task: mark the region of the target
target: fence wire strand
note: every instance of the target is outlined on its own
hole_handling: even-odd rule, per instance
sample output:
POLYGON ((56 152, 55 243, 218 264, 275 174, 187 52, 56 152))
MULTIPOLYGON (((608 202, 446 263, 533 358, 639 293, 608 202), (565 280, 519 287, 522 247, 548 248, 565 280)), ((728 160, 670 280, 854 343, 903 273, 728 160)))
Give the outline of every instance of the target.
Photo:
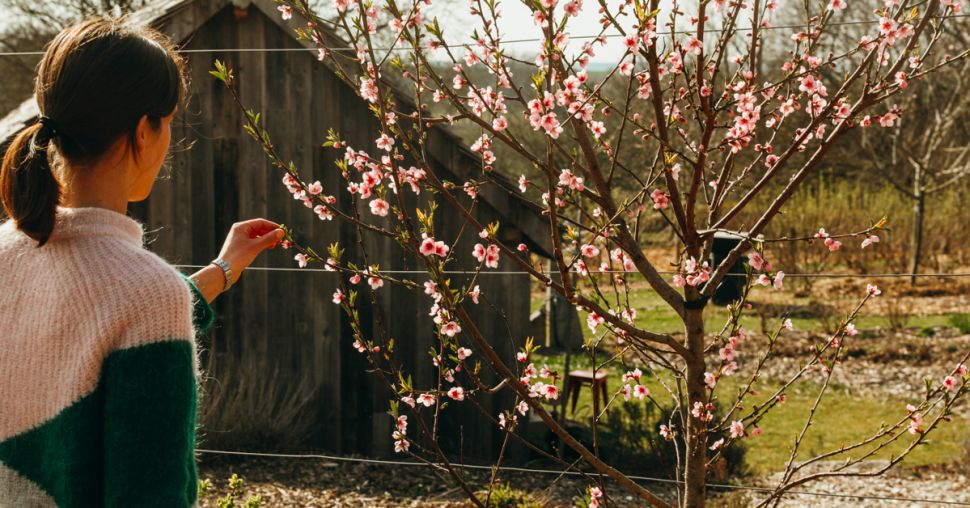
MULTIPOLYGON (((869 273, 857 273, 819 272, 817 273, 785 273, 785 277, 804 278, 902 278, 907 277, 930 278, 959 278, 970 277, 970 272, 940 273, 869 273)), ((516 271, 484 270, 478 272, 472 270, 446 270, 441 273, 448 275, 531 275, 530 271, 516 271)), ((337 271, 317 268, 267 267, 249 267, 245 270, 275 272, 295 272, 328 273, 337 274, 337 271)), ((427 271, 417 270, 380 270, 375 273, 389 275, 416 275, 427 274, 427 271)), ((619 270, 599 271, 591 270, 590 274, 637 274, 640 272, 619 270)), ((202 269, 209 265, 181 264, 171 265, 179 269, 202 269)), ((745 273, 729 273, 725 276, 734 277, 749 277, 745 273)), ((536 271, 545 275, 559 275, 558 271, 543 271, 536 271)), ((680 272, 668 271, 657 271, 662 275, 674 275, 680 272)))
MULTIPOLYGON (((258 52, 287 52, 316 51, 316 48, 300 47, 298 48, 211 48, 177 49, 181 53, 212 53, 216 52, 233 53, 258 52)), ((760 27, 760 31, 802 29, 818 27, 813 24, 790 24, 776 26, 760 27)), ((880 20, 857 20, 856 21, 830 22, 825 25, 831 27, 867 25, 879 24, 880 20)), ((624 37, 623 33, 570 36, 570 39, 579 40, 592 40, 600 38, 613 38, 624 37)), ((0 53, 0 57, 29 56, 42 56, 45 51, 9 51, 0 53)), ((522 38, 500 41, 500 44, 515 44, 535 42, 543 42, 544 38, 522 38)), ((394 46, 390 47, 374 47, 373 51, 409 51, 413 48, 401 46, 394 46)), ((471 43, 444 44, 440 47, 455 48, 469 48, 475 45, 471 43)), ((970 14, 954 14, 945 16, 933 16, 934 19, 947 19, 968 17, 970 14)), ((687 34, 686 30, 672 31, 656 31, 657 36, 666 35, 687 34)), ((330 51, 357 52, 357 48, 349 47, 334 47, 326 49, 330 51)), ((735 32, 746 32, 753 31, 753 27, 738 27, 731 30, 735 32)), ((707 29, 708 32, 719 33, 725 31, 724 29, 707 29)))
MULTIPOLYGON (((444 467, 444 464, 389 460, 315 454, 296 454, 257 452, 248 452, 202 449, 196 449, 197 452, 208 454, 269 458, 302 459, 320 459, 338 462, 349 462, 371 464, 386 466, 399 466, 444 467)), ((956 506, 970 506, 970 502, 948 500, 889 496, 844 494, 802 490, 789 490, 784 495, 793 495, 849 499, 917 503, 927 503, 956 506)), ((567 470, 537 469, 509 466, 503 466, 499 470, 535 474, 550 474, 576 476, 594 474, 567 470)), ((765 493, 772 493, 775 489, 750 485, 738 485, 714 483, 707 483, 705 487, 722 490, 741 490, 765 493)), ((630 479, 643 482, 671 484, 683 484, 681 480, 632 475, 628 475, 630 479)), ((493 466, 457 464, 451 463, 452 467, 464 469, 493 471, 493 466)))

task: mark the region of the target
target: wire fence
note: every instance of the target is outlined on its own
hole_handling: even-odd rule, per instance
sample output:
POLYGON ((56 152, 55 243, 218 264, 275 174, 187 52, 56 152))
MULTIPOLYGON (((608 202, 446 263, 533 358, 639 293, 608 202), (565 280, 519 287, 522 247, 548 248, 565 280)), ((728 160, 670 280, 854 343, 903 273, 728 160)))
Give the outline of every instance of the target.
MULTIPOLYGON (((217 53, 274 52, 316 52, 315 48, 301 47, 297 48, 208 48, 178 49, 179 53, 217 53)), ((818 24, 787 24, 760 27, 758 31, 793 30, 818 27, 818 24)), ((826 23, 830 27, 875 25, 880 24, 880 20, 857 20, 826 23)), ((570 40, 593 40, 601 38, 618 38, 626 36, 617 32, 607 34, 593 34, 570 36, 570 40)), ((14 51, 0 52, 0 57, 35 56, 42 56, 45 51, 14 51)), ((544 38, 519 38, 500 41, 500 44, 517 44, 542 42, 544 38)), ((408 51, 413 48, 399 46, 375 47, 373 51, 408 51)), ((683 30, 673 31, 668 30, 655 32, 658 36, 665 35, 689 34, 691 32, 683 30)), ((444 44, 440 47, 455 48, 469 48, 475 45, 470 43, 444 44)), ((970 14, 953 14, 946 16, 935 16, 934 19, 967 18, 970 14)), ((357 52, 355 47, 330 47, 328 51, 357 52)), ((754 27, 737 27, 730 30, 736 32, 752 32, 754 27)), ((720 33, 726 30, 710 28, 705 32, 720 33)))
MULTIPOLYGON (((300 454, 198 449, 203 454, 239 456, 255 458, 315 459, 386 466, 399 466, 444 467, 444 464, 397 460, 392 460, 320 454, 300 454)), ((970 502, 942 499, 921 498, 901 496, 862 495, 804 490, 790 490, 784 495, 821 498, 900 503, 919 503, 952 506, 970 506, 970 502)), ((790 273, 785 277, 826 278, 907 278, 911 277, 932 278, 961 278, 970 277, 970 273, 837 273, 820 273, 790 273)), ((510 466, 502 466, 501 471, 533 474, 577 476, 595 474, 561 469, 541 469, 510 466)), ((706 488, 724 491, 746 491, 771 495, 776 489, 756 485, 708 483, 706 488)), ((311 268, 265 267, 251 267, 246 270, 273 272, 284 272, 339 273, 331 270, 311 268)), ((450 275, 531 275, 524 271, 481 271, 454 270, 443 272, 450 275)), ((631 480, 647 483, 679 485, 684 481, 674 479, 634 475, 628 475, 631 480)), ((485 465, 451 464, 452 467, 470 470, 492 471, 493 466, 485 465)), ((387 270, 380 273, 399 275, 420 275, 428 272, 417 270, 387 270)), ((200 269, 208 265, 181 264, 174 267, 184 269, 200 269)), ((600 273, 607 274, 635 274, 640 272, 613 270, 600 273)), ((747 274, 729 274, 729 276, 749 277, 747 274)), ((660 271, 665 275, 671 275, 678 272, 660 271)), ((543 275, 559 273, 542 270, 543 275)))
MULTIPOLYGON (((352 457, 320 454, 296 454, 196 449, 201 453, 216 455, 225 455, 261 458, 304 459, 314 459, 388 466, 396 466, 445 467, 445 464, 352 457)), ((803 490, 789 490, 786 495, 821 497, 860 500, 884 501, 904 503, 923 503, 956 506, 970 506, 970 502, 940 499, 917 498, 900 496, 859 495, 803 490)), ((539 469, 510 466, 502 466, 501 471, 534 474, 576 476, 596 474, 569 470, 539 469)), ((771 488, 751 485, 712 483, 707 483, 706 488, 718 490, 740 490, 770 494, 776 490, 771 488)), ((669 484, 683 484, 683 480, 633 475, 627 477, 637 482, 669 484)), ((494 471, 492 465, 483 465, 451 464, 451 467, 472 470, 494 471)))
MULTIPOLYGON (((785 277, 804 278, 907 278, 911 277, 924 278, 963 278, 970 277, 970 273, 966 272, 942 273, 853 273, 831 272, 819 272, 815 273, 785 273, 785 277)), ((488 276, 531 275, 531 272, 521 271, 484 270, 480 271, 468 270, 446 270, 441 273, 448 275, 471 275, 488 276)), ((265 267, 247 267, 247 271, 328 273, 337 274, 337 271, 320 268, 265 267)), ((427 271, 417 270, 379 270, 378 274, 393 275, 416 275, 427 274, 427 271)), ((640 274, 636 271, 612 270, 603 271, 590 270, 590 274, 640 274)), ((183 264, 177 264, 173 267, 180 269, 202 269, 209 265, 183 264)), ((537 272, 546 275, 558 275, 559 271, 537 270, 537 272)), ((746 273, 728 273, 728 277, 750 277, 746 273)), ((674 275, 681 272, 667 271, 657 271, 662 275, 674 275)))

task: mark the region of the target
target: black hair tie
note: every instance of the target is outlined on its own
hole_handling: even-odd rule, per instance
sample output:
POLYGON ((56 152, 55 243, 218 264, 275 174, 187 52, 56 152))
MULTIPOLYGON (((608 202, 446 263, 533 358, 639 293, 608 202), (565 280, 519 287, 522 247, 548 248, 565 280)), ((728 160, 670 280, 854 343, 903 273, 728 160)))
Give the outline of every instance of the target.
POLYGON ((54 120, 49 117, 43 115, 39 117, 39 122, 42 126, 42 132, 44 132, 46 139, 53 139, 59 135, 59 130, 54 120))

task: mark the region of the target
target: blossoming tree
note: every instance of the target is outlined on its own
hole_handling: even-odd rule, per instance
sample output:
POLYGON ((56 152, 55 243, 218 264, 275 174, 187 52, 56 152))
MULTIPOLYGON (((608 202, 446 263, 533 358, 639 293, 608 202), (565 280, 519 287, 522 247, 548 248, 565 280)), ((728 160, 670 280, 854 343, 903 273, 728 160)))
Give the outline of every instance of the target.
MULTIPOLYGON (((438 417, 448 404, 468 404, 501 391, 513 392, 516 403, 497 414, 481 414, 513 440, 561 462, 516 431, 521 417, 531 411, 587 465, 590 507, 609 502, 611 489, 623 489, 656 506, 704 506, 708 471, 729 446, 758 435, 765 414, 784 405, 787 391, 802 378, 813 378, 818 396, 793 446, 780 482, 762 501, 771 505, 792 488, 822 477, 849 473, 849 467, 893 445, 906 444, 877 475, 900 461, 949 415, 954 402, 969 390, 966 367, 956 366, 890 422, 858 442, 806 457, 800 447, 856 328, 853 323, 863 305, 881 291, 871 284, 832 336, 815 344, 810 358, 766 394, 753 389, 778 340, 793 327, 783 316, 763 347, 748 348, 750 333, 740 325, 750 292, 781 289, 785 276, 764 247, 770 241, 817 241, 833 252, 850 239, 872 249, 883 221, 848 232, 806 231, 801 238, 765 239, 766 228, 784 209, 789 198, 849 130, 893 128, 902 113, 892 102, 911 82, 966 54, 936 55, 946 19, 962 10, 958 0, 888 0, 867 6, 860 0, 804 3, 804 17, 781 33, 772 23, 776 0, 673 2, 654 0, 522 0, 540 34, 528 59, 510 51, 513 35, 503 31, 503 3, 496 0, 471 0, 466 7, 473 26, 463 33, 445 32, 433 16, 435 0, 336 0, 333 12, 315 13, 305 0, 278 2, 282 17, 302 20, 297 31, 325 63, 368 102, 381 128, 372 146, 348 146, 338 132, 329 132, 325 143, 345 154, 338 164, 347 188, 329 189, 301 178, 298 168, 280 158, 257 113, 247 112, 247 130, 261 143, 289 191, 322 219, 353 223, 366 250, 365 234, 389 237, 421 262, 426 276, 408 279, 344 257, 339 244, 320 254, 310 245, 291 244, 300 267, 313 262, 343 275, 332 297, 352 321, 355 347, 366 356, 391 393, 395 449, 447 471, 478 506, 486 504, 438 445, 438 417), (476 277, 497 267, 502 256, 585 312, 592 338, 587 346, 615 352, 596 361, 595 368, 636 363, 624 376, 624 384, 593 418, 594 446, 588 447, 569 434, 543 404, 558 397, 561 374, 532 364, 535 345, 528 339, 513 362, 504 362, 467 312, 483 295, 476 277), (676 496, 658 495, 612 467, 595 444, 596 423, 620 398, 672 408, 658 432, 677 450, 676 496), (379 292, 386 282, 427 294, 440 348, 431 360, 440 373, 433 386, 412 386, 407 366, 394 362, 393 343, 381 334, 364 335, 357 309, 359 298, 379 292), (480 224, 472 212, 480 188, 492 186, 543 211, 552 240, 554 274, 532 265, 525 244, 507 244, 499 233, 502 224, 480 224), (441 123, 462 125, 477 133, 469 148, 480 156, 481 174, 463 183, 438 178, 425 150, 429 128, 441 123), (641 326, 629 295, 634 278, 643 280, 683 322, 682 334, 666 334, 641 326), (713 293, 739 259, 747 270, 741 298, 728 307, 728 322, 710 324, 704 317, 713 293), (666 273, 645 255, 644 223, 659 217, 673 233, 673 273, 666 273), (847 46, 832 36, 851 9, 875 14, 867 35, 847 46), (443 238, 435 233, 435 216, 443 212, 460 217, 477 238, 443 238), (738 234, 739 244, 716 266, 709 260, 715 232, 738 234), (603 72, 592 72, 588 64, 611 41, 622 41, 621 55, 603 72), (570 26, 581 15, 597 16, 600 31, 588 37, 571 37, 570 26), (453 284, 447 271, 461 260, 477 264, 470 283, 453 284), (833 457, 845 460, 829 471, 808 473, 804 467, 833 457), (738 391, 719 390, 719 380, 743 374, 738 391), (488 386, 479 376, 482 368, 493 370, 502 382, 488 386), (762 57, 767 45, 783 58, 776 66, 762 57), (337 192, 350 193, 351 208, 335 206, 337 192), (407 197, 422 191, 433 196, 420 203, 407 197), (646 376, 663 388, 650 394, 646 376), (518 176, 518 189, 504 175, 518 176)), ((233 88, 232 71, 219 63, 213 74, 233 88)))

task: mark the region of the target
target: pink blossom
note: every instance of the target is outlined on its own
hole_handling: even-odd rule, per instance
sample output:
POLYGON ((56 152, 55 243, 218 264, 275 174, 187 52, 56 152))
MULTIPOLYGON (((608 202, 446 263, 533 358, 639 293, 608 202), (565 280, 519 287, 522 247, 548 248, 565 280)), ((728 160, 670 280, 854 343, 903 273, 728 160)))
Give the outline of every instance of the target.
POLYGON ((870 296, 878 296, 882 293, 880 289, 876 286, 872 284, 867 284, 866 293, 870 296))
POLYGON ((757 252, 753 252, 748 254, 748 263, 752 269, 759 271, 764 267, 765 260, 761 254, 757 252))
POLYGON ((751 430, 750 435, 753 437, 758 437, 762 435, 762 430, 759 426, 755 426, 753 430, 751 430))
POLYGON ((292 9, 290 5, 283 4, 277 7, 277 9, 281 14, 281 18, 284 20, 288 20, 292 18, 292 9))
POLYGON ((784 328, 790 331, 794 330, 794 327, 792 322, 790 318, 786 318, 783 322, 782 324, 783 328, 784 328))
POLYGON ((730 426, 730 435, 732 439, 736 439, 744 436, 744 424, 740 421, 733 421, 730 426))
POLYGON ((704 377, 704 382, 706 386, 710 389, 714 389, 716 385, 717 381, 716 377, 710 372, 705 372, 704 377))
POLYGON ((390 137, 386 133, 382 133, 380 137, 375 141, 376 146, 380 149, 390 152, 395 142, 394 138, 390 137))
POLYGON ((366 100, 372 103, 376 103, 379 98, 379 92, 377 84, 374 80, 366 78, 362 78, 359 90, 360 95, 366 100))
POLYGON ((865 248, 872 244, 877 243, 880 241, 879 237, 875 235, 871 235, 867 234, 865 238, 861 244, 861 248, 865 248))
POLYGON ((338 289, 333 293, 333 297, 332 300, 334 304, 341 304, 344 300, 345 296, 342 290, 338 289))
POLYGON ((587 325, 592 333, 596 333, 597 327, 605 323, 605 319, 594 311, 591 311, 587 317, 587 325))
POLYGON ((558 389, 556 385, 552 384, 543 384, 541 391, 542 396, 547 400, 556 400, 558 397, 558 389))
POLYGON ((600 254, 600 250, 596 247, 589 244, 585 244, 580 247, 580 252, 583 257, 590 258, 598 256, 600 254))
POLYGON ((838 251, 841 247, 841 242, 837 240, 830 238, 825 238, 824 243, 828 248, 830 252, 838 251))
POLYGON ((672 433, 671 429, 668 425, 662 424, 659 427, 659 434, 666 440, 672 439, 672 433))
POLYGON ((577 17, 582 9, 583 4, 583 0, 571 0, 564 5, 564 10, 569 16, 577 17))
POLYGON ((441 326, 441 333, 449 337, 453 337, 457 334, 461 332, 461 328, 455 321, 450 321, 441 326))
POLYGON ((455 386, 448 390, 448 396, 454 400, 459 401, 463 401, 465 397, 463 388, 459 386, 455 386))
POLYGON ((484 245, 478 242, 473 248, 473 255, 480 263, 485 261, 486 254, 486 249, 484 245))
POLYGON ((654 204, 653 207, 655 209, 664 209, 668 208, 670 200, 668 196, 659 189, 654 189, 651 194, 651 198, 654 204))
POLYGON ((418 395, 417 402, 425 406, 426 407, 430 407, 435 404, 435 396, 425 393, 418 395))
POLYGON ((388 202, 380 198, 378 198, 371 201, 369 205, 372 214, 383 217, 387 216, 390 206, 388 202))
POLYGON ((472 355, 472 351, 469 348, 459 347, 456 352, 457 358, 460 360, 464 360, 472 355))
POLYGON ((434 247, 434 242, 435 242, 433 238, 425 237, 419 247, 419 252, 423 255, 428 256, 433 254, 435 250, 434 247))
POLYGON ((486 250, 484 260, 486 268, 498 268, 499 257, 500 253, 498 246, 494 244, 490 244, 486 250))
POLYGON ((645 385, 638 384, 633 387, 633 396, 638 399, 642 400, 649 396, 650 393, 648 388, 645 385))
POLYGON ((915 412, 915 408, 909 405, 908 404, 907 410, 910 414, 910 424, 908 430, 910 434, 921 434, 923 431, 921 427, 923 420, 923 416, 921 413, 915 412))
POLYGON ((521 175, 518 181, 518 185, 521 192, 525 193, 528 187, 529 182, 525 175, 521 175))
POLYGON ((781 271, 777 271, 775 275, 773 282, 773 287, 777 290, 783 289, 783 281, 785 276, 785 272, 781 271))
POLYGON ((817 93, 819 89, 819 84, 815 76, 811 74, 806 74, 801 80, 799 90, 806 93, 811 94, 817 93))
POLYGON ((943 380, 943 387, 948 391, 952 391, 956 388, 958 381, 956 377, 952 376, 946 376, 943 380))
POLYGON ((703 43, 695 37, 691 37, 688 41, 687 46, 687 50, 695 55, 700 55, 703 49, 703 43))
POLYGON ((401 399, 402 402, 407 405, 413 408, 416 406, 415 400, 413 397, 409 396, 403 396, 401 399))
POLYGON ((294 256, 294 259, 297 261, 300 268, 304 268, 306 267, 308 263, 308 259, 306 255, 302 253, 299 253, 294 256))
POLYGON ((578 260, 575 264, 575 269, 576 273, 578 273, 583 276, 587 276, 589 273, 586 263, 582 260, 578 260))
POLYGON ((384 282, 382 278, 373 275, 369 275, 367 281, 372 290, 376 290, 383 286, 384 282))
POLYGON ((479 303, 480 291, 480 286, 476 285, 468 294, 471 298, 474 303, 477 304, 479 303))
POLYGON ((635 381, 639 382, 642 376, 642 372, 639 368, 635 368, 633 371, 629 371, 623 374, 623 382, 635 381))
POLYGON ((528 359, 528 354, 520 351, 516 355, 517 360, 521 363, 525 363, 528 359))

